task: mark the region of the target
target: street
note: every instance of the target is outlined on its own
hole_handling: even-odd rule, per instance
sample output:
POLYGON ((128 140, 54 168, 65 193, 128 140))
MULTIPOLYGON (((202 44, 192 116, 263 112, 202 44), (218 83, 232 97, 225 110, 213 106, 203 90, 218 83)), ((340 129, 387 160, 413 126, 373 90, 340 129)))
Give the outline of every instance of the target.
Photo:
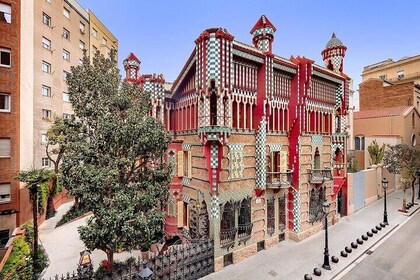
POLYGON ((420 230, 420 211, 417 211, 406 223, 376 248, 374 247, 366 254, 360 258, 362 260, 352 269, 341 279, 346 280, 356 280, 394 279, 414 280, 420 279, 420 240, 418 237, 420 230))

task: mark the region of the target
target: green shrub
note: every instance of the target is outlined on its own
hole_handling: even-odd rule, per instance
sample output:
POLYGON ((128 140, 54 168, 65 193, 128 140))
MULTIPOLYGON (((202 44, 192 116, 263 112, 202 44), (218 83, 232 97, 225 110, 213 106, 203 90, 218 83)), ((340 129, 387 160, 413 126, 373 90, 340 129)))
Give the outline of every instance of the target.
POLYGON ((10 279, 22 279, 17 275, 20 270, 24 270, 28 264, 27 257, 30 256, 30 245, 26 241, 24 236, 20 236, 14 240, 12 244, 13 248, 0 274, 0 278, 3 279, 5 275, 11 272, 10 279))

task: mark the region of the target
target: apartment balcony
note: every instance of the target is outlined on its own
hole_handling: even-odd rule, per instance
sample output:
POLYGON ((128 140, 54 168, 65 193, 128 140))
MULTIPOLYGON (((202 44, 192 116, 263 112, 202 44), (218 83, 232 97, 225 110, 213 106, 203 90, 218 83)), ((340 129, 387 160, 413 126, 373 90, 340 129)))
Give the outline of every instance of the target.
POLYGON ((284 172, 266 172, 267 177, 266 178, 266 184, 267 188, 274 189, 289 188, 292 184, 292 178, 293 170, 288 170, 284 172))
POLYGON ((309 182, 313 184, 321 184, 327 181, 331 181, 333 178, 332 174, 331 169, 308 169, 309 177, 309 182))

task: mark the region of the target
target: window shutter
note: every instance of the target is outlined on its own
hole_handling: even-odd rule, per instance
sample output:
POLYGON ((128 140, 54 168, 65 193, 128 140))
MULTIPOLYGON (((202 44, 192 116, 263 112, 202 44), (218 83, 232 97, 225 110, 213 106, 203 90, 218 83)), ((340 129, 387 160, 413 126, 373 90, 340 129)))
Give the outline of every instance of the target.
POLYGON ((190 150, 188 153, 188 177, 191 178, 192 176, 192 153, 190 150))
POLYGON ((288 168, 288 160, 287 151, 281 151, 280 154, 280 172, 286 172, 288 168))
POLYGON ((177 227, 183 227, 183 201, 177 201, 177 227))
POLYGON ((10 139, 0 139, 0 157, 10 157, 11 155, 11 143, 10 139))
POLYGON ((183 177, 184 164, 183 161, 183 151, 179 151, 177 152, 178 162, 178 177, 183 177))

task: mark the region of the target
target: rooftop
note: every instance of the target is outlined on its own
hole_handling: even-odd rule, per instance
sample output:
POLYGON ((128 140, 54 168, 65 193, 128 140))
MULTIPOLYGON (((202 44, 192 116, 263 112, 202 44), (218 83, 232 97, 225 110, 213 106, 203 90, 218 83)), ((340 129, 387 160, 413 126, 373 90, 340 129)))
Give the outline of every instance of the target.
POLYGON ((404 116, 414 108, 413 106, 400 106, 398 107, 394 107, 377 109, 373 110, 367 110, 356 112, 354 112, 354 119, 360 119, 377 118, 399 116, 403 115, 404 116))

